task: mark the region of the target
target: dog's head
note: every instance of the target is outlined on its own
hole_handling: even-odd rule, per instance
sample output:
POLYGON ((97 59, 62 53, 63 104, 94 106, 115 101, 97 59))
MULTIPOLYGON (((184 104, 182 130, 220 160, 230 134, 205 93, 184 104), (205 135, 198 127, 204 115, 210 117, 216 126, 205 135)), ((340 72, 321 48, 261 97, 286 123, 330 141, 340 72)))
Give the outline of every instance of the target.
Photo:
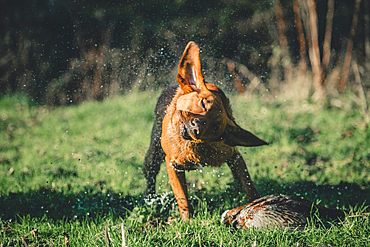
POLYGON ((228 145, 233 146, 258 146, 268 144, 245 130, 238 126, 232 116, 231 109, 227 98, 223 92, 217 87, 211 84, 206 84, 203 76, 201 72, 201 67, 199 49, 198 45, 194 42, 189 42, 184 52, 179 65, 179 71, 177 79, 183 93, 177 100, 176 111, 180 119, 180 135, 185 139, 200 142, 223 142, 228 145))

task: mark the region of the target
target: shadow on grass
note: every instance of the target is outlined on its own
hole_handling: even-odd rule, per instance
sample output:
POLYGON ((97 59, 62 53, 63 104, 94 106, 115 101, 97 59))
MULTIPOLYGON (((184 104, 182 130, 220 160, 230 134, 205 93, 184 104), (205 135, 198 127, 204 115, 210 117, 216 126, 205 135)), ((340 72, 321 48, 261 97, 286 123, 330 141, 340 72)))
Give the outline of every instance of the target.
POLYGON ((351 183, 342 182, 336 185, 319 185, 313 182, 301 182, 290 184, 285 184, 281 185, 270 181, 271 182, 266 183, 264 187, 259 186, 262 195, 275 194, 280 194, 295 195, 299 197, 310 200, 314 202, 318 202, 322 205, 335 208, 336 207, 342 208, 349 209, 349 205, 353 207, 359 204, 365 203, 370 205, 370 201, 367 201, 370 194, 370 187, 362 187, 357 184, 351 183))
POLYGON ((111 213, 115 216, 125 217, 126 214, 133 209, 140 199, 138 196, 134 197, 129 195, 123 196, 121 194, 110 191, 103 193, 92 187, 85 187, 83 191, 76 193, 68 192, 59 192, 48 189, 41 189, 37 191, 33 191, 26 193, 12 193, 6 196, 0 196, 0 218, 3 220, 16 220, 16 218, 28 215, 33 218, 36 217, 38 218, 45 217, 56 220, 70 220, 79 219, 87 217, 105 216, 111 213))
MULTIPOLYGON (((44 217, 55 220, 72 220, 98 216, 102 217, 110 215, 124 218, 128 216, 135 206, 139 205, 142 196, 132 196, 110 191, 104 193, 93 187, 86 187, 78 193, 67 192, 58 192, 47 189, 42 189, 25 193, 12 193, 6 196, 2 195, 0 198, 0 219, 7 221, 13 221, 20 217, 28 215, 33 218, 40 218, 44 217)), ((262 195, 275 194, 279 194, 296 195, 315 202, 321 201, 320 205, 349 210, 351 206, 362 205, 364 202, 369 206, 369 201, 365 201, 370 193, 370 188, 362 188, 356 184, 344 183, 335 186, 327 185, 317 185, 311 182, 304 182, 300 183, 279 185, 276 181, 268 180, 264 180, 258 182, 258 187, 262 195)), ((247 203, 243 192, 237 182, 231 182, 227 190, 220 193, 214 193, 204 190, 199 190, 191 195, 194 207, 196 208, 200 200, 207 203, 208 210, 224 210, 247 203)))

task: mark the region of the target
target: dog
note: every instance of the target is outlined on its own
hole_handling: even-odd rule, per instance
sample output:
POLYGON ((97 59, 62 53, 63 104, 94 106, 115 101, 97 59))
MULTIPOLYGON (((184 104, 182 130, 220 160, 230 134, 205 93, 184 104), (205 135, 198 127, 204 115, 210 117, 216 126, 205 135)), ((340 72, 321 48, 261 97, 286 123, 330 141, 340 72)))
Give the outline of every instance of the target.
POLYGON ((165 160, 170 183, 177 202, 182 220, 188 221, 193 213, 193 209, 189 202, 185 175, 185 171, 194 170, 203 166, 213 166, 218 167, 226 162, 231 169, 234 178, 238 180, 245 191, 249 202, 261 197, 251 178, 244 161, 236 146, 257 146, 266 145, 267 143, 239 126, 235 122, 228 99, 220 88, 205 81, 201 71, 200 48, 195 42, 189 42, 184 51, 179 64, 177 79, 178 85, 170 87, 162 92, 155 109, 155 122, 153 126, 150 145, 145 158, 143 171, 147 181, 146 195, 155 194, 156 177, 160 169, 160 164, 165 160))

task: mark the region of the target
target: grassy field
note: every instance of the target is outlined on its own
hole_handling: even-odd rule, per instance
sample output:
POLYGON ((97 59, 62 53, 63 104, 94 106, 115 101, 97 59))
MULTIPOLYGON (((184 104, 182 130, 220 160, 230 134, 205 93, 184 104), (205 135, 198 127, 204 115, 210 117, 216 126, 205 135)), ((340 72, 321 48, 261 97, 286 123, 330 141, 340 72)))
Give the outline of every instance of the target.
MULTIPOLYGON (((283 99, 267 102, 260 98, 235 95, 230 97, 235 118, 240 125, 271 144, 269 146, 240 149, 246 160, 254 181, 262 195, 276 193, 296 195, 323 205, 350 211, 350 215, 341 223, 325 224, 314 218, 305 230, 290 231, 278 229, 235 231, 220 224, 220 215, 224 210, 247 203, 244 193, 233 180, 229 168, 225 165, 218 169, 207 168, 187 173, 190 192, 195 208, 195 217, 189 224, 179 221, 179 213, 172 207, 173 197, 170 193, 166 198, 170 201, 165 205, 139 206, 145 189, 145 181, 142 171, 142 163, 149 144, 155 103, 159 92, 145 92, 125 95, 100 102, 87 102, 78 106, 50 108, 36 105, 25 96, 19 95, 1 97, 0 102, 0 246, 24 246, 24 241, 30 246, 64 246, 67 234, 70 246, 107 246, 104 229, 108 229, 111 246, 121 246, 121 225, 124 225, 128 246, 250 246, 256 243, 261 246, 367 246, 370 241, 370 225, 367 213, 370 193, 370 129, 364 122, 359 110, 353 103, 348 95, 340 99, 343 104, 343 108, 337 108, 328 103, 323 106, 308 102, 295 102, 283 99)), ((171 191, 164 164, 157 179, 157 192, 163 194, 171 191)))

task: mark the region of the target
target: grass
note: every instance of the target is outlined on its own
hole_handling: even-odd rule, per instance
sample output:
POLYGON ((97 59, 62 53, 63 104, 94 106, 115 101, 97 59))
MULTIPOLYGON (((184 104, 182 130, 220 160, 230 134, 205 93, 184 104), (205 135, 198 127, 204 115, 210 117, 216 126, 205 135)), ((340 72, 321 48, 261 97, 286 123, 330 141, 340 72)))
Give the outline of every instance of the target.
MULTIPOLYGON (((370 191, 370 130, 364 123, 360 112, 347 96, 341 97, 345 107, 340 109, 327 104, 322 106, 308 102, 295 102, 283 99, 267 102, 258 97, 249 98, 238 95, 230 96, 235 118, 240 125, 270 143, 268 147, 240 148, 255 183, 262 195, 275 193, 292 194, 317 202, 322 205, 351 211, 353 216, 340 223, 324 223, 314 218, 304 230, 289 231, 281 229, 235 231, 220 224, 220 215, 224 210, 247 203, 244 193, 233 180, 229 168, 225 165, 218 169, 208 168, 187 173, 187 177, 195 211, 194 219, 189 223, 181 222, 176 208, 172 207, 173 195, 169 193, 167 207, 156 204, 150 206, 139 206, 145 187, 145 180, 142 171, 142 163, 149 143, 153 117, 153 109, 160 92, 145 92, 126 95, 98 102, 87 102, 78 106, 49 108, 45 106, 37 106, 24 95, 4 96, 0 100, 0 243, 4 246, 22 246, 22 235, 29 246, 58 246, 66 244, 63 232, 68 233, 70 246, 107 246, 103 231, 107 224, 112 246, 121 246, 121 224, 124 224, 128 245, 133 246, 250 246, 255 243, 260 246, 366 246, 370 240, 370 223, 366 213, 370 191), (36 237, 30 232, 38 228, 36 237)), ((163 193, 172 191, 163 165, 157 179, 157 192, 163 193)))

